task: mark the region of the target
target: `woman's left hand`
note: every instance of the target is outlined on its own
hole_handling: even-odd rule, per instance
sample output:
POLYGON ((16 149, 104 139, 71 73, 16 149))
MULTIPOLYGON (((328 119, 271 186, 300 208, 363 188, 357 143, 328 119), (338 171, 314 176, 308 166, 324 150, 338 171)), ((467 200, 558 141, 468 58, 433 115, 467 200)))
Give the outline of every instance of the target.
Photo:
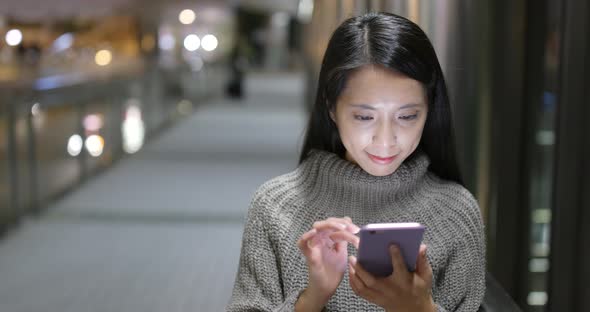
MULTIPOLYGON (((426 257, 426 245, 422 244, 420 248, 415 271, 411 273, 407 268, 405 262, 398 247, 393 245, 389 248, 392 259, 393 269, 393 273, 389 276, 381 278, 374 276, 363 269, 354 256, 349 256, 349 282, 354 292, 358 295, 370 302, 382 307, 387 311, 405 312, 406 311, 425 311, 432 312, 436 311, 436 306, 433 301, 431 293, 432 281, 432 269, 426 257)), ((358 240, 355 240, 350 234, 340 232, 333 238, 351 241, 358 249, 358 240)))
POLYGON ((422 311, 435 312, 436 308, 431 295, 432 277, 432 269, 426 258, 426 245, 421 244, 415 272, 409 272, 398 247, 394 246, 390 247, 390 251, 392 258, 393 272, 390 276, 382 278, 375 277, 362 268, 357 262, 354 256, 349 256, 349 276, 350 284, 355 293, 367 300, 382 307, 387 311, 422 311))

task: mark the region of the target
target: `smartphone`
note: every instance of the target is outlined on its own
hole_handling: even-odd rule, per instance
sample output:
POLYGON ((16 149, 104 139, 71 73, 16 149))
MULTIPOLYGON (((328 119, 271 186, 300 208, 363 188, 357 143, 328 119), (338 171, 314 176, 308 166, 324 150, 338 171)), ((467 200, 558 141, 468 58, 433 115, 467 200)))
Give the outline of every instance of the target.
POLYGON ((374 223, 363 226, 360 231, 360 239, 357 259, 363 268, 375 276, 381 277, 390 276, 393 272, 391 256, 389 249, 390 244, 395 244, 399 246, 408 270, 413 272, 415 269, 416 262, 425 227, 418 223, 374 223))

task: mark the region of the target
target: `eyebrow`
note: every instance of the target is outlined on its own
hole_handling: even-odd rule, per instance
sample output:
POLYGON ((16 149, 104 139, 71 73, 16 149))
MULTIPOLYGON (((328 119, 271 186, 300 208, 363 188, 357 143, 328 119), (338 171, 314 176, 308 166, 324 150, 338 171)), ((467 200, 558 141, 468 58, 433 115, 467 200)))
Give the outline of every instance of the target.
MULTIPOLYGON (((373 110, 376 110, 376 108, 370 105, 366 104, 351 104, 350 106, 358 108, 373 110)), ((411 103, 409 104, 407 104, 403 105, 397 109, 404 109, 414 107, 419 107, 423 106, 421 104, 411 103)))

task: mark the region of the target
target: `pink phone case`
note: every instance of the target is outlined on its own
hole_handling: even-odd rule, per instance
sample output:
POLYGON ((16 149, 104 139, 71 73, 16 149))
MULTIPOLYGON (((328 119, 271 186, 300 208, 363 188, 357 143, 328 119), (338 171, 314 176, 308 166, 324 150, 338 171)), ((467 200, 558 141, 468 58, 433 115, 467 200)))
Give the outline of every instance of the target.
POLYGON ((410 271, 414 271, 417 258, 425 227, 417 223, 375 223, 363 226, 360 231, 360 238, 358 254, 358 261, 364 269, 376 276, 382 277, 391 275, 393 271, 391 256, 389 249, 390 244, 395 244, 399 246, 407 267, 410 271))

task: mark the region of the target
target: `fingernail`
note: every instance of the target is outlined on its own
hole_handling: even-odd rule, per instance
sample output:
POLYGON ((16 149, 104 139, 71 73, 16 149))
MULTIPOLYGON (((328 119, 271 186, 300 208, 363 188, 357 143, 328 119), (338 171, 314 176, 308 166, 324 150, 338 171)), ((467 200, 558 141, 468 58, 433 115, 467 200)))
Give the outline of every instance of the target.
POLYGON ((342 229, 346 229, 347 225, 345 224, 339 223, 341 224, 339 224, 342 229))

